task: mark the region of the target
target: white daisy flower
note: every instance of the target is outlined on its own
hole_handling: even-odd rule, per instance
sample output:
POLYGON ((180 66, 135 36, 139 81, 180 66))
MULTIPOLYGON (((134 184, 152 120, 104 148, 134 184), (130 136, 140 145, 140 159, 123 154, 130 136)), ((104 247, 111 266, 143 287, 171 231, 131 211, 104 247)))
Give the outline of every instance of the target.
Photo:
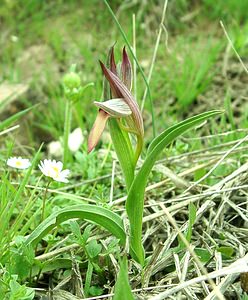
POLYGON ((7 161, 7 165, 13 168, 20 169, 26 169, 30 167, 31 165, 30 161, 29 159, 25 159, 21 157, 10 157, 7 161))
POLYGON ((63 163, 59 161, 45 159, 44 161, 40 161, 39 168, 44 175, 48 177, 50 177, 54 180, 58 182, 62 182, 67 183, 69 182, 67 178, 69 176, 70 170, 66 169, 67 170, 62 170, 63 168, 63 163))

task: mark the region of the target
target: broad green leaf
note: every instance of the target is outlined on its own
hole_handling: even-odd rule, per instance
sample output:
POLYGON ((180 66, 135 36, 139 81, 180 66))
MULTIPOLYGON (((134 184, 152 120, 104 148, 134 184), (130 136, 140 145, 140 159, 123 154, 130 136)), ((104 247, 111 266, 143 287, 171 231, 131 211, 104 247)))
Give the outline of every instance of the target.
POLYGON ((3 299, 20 300, 30 300, 34 299, 35 294, 35 290, 24 285, 20 285, 16 280, 17 279, 12 279, 9 284, 10 290, 8 294, 6 295, 7 297, 3 299))
POLYGON ((134 155, 130 140, 128 133, 121 129, 118 123, 115 119, 111 118, 113 119, 109 119, 109 125, 111 137, 117 156, 124 174, 125 180, 127 186, 127 190, 129 190, 134 178, 134 168, 135 170, 134 161, 134 155))
POLYGON ((134 300, 134 297, 132 293, 128 278, 128 272, 127 261, 125 257, 121 262, 120 260, 120 270, 118 274, 117 280, 115 286, 114 295, 113 300, 121 300, 119 299, 126 300, 134 300))
POLYGON ((210 252, 206 249, 202 248, 195 248, 194 250, 197 255, 201 261, 201 262, 206 263, 210 260, 212 256, 211 256, 210 252))
POLYGON ((76 237, 78 242, 80 242, 82 238, 81 231, 79 224, 76 222, 78 221, 72 220, 70 222, 70 227, 72 232, 75 236, 76 237))
POLYGON ((217 251, 221 253, 223 257, 224 258, 229 259, 233 256, 234 250, 232 247, 226 246, 219 246, 221 247, 217 248, 217 251))
POLYGON ((92 296, 99 296, 103 294, 104 290, 101 288, 97 286, 91 286, 89 289, 89 294, 92 296))
POLYGON ((92 227, 92 225, 87 225, 82 235, 82 243, 85 244, 89 238, 91 233, 92 227))
POLYGON ((204 168, 203 168, 196 170, 194 173, 194 181, 197 181, 201 178, 206 174, 206 169, 204 168))
POLYGON ((130 244, 135 255, 133 258, 143 265, 144 263, 144 250, 142 244, 142 223, 144 203, 144 198, 145 188, 147 183, 148 177, 158 157, 165 147, 167 146, 179 136, 183 133, 189 129, 194 127, 200 123, 211 117, 215 116, 221 113, 221 111, 216 110, 201 114, 187 119, 167 129, 163 132, 156 138, 152 142, 148 150, 147 156, 141 168, 137 174, 129 191, 128 196, 126 203, 126 208, 130 223, 130 244))
POLYGON ((51 215, 40 224, 30 235, 25 242, 28 244, 36 245, 40 240, 54 228, 60 224, 68 220, 76 218, 83 219, 90 221, 102 226, 110 232, 119 239, 121 244, 124 244, 126 237, 121 217, 115 213, 105 208, 92 205, 84 204, 86 205, 76 205, 65 208, 60 210, 56 212, 51 215))
POLYGON ((9 271, 13 274, 17 274, 20 280, 24 280, 30 273, 30 269, 34 262, 35 256, 34 250, 32 246, 30 245, 26 245, 25 242, 25 238, 23 237, 19 237, 15 239, 15 246, 11 247, 10 248, 9 262, 10 266, 9 271))
POLYGON ((97 241, 95 240, 91 240, 86 246, 87 251, 89 256, 92 258, 94 258, 99 255, 102 249, 102 248, 101 244, 97 243, 97 241))
MULTIPOLYGON (((36 264, 32 266, 32 276, 35 276, 39 274, 40 272, 43 273, 49 272, 60 269, 71 269, 72 267, 72 263, 71 259, 59 258, 53 258, 53 259, 43 262, 36 260, 35 262, 36 264)), ((28 270, 30 271, 30 269, 28 270)), ((30 274, 30 272, 28 273, 30 274)))

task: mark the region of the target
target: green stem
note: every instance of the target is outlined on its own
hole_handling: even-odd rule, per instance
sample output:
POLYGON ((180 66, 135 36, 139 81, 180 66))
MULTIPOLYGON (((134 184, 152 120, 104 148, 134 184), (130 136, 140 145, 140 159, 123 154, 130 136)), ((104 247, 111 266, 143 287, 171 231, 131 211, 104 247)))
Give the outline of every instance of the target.
POLYGON ((45 207, 46 203, 47 195, 48 188, 51 182, 52 181, 49 181, 46 187, 45 192, 43 197, 42 206, 41 223, 44 219, 45 211, 45 207))
POLYGON ((121 129, 116 119, 112 118, 109 120, 109 124, 110 132, 111 136, 114 147, 116 153, 122 169, 124 176, 127 188, 127 190, 129 190, 131 186, 134 179, 134 172, 135 168, 134 161, 134 155, 131 143, 129 136, 127 132, 121 129))
POLYGON ((131 133, 137 135, 138 135, 138 132, 137 131, 126 126, 121 123, 121 119, 117 119, 118 124, 121 130, 123 130, 129 133, 131 133))
MULTIPOLYGON (((40 181, 43 176, 42 174, 38 179, 38 180, 32 193, 29 199, 21 213, 18 216, 11 228, 11 233, 14 235, 16 235, 17 232, 19 228, 20 230, 21 225, 28 213, 32 207, 34 203, 34 201, 36 197, 37 188, 39 185, 40 181)), ((33 214, 31 219, 34 217, 33 214)))
POLYGON ((84 291, 86 296, 90 295, 89 294, 89 291, 91 283, 92 276, 93 272, 93 266, 91 262, 89 260, 88 264, 87 273, 86 272, 85 286, 84 291))
POLYGON ((137 135, 137 141, 135 153, 134 158, 134 164, 136 167, 136 164, 140 156, 143 146, 143 138, 139 135, 137 135))
POLYGON ((70 100, 67 99, 66 101, 65 114, 64 134, 63 141, 64 153, 63 160, 63 164, 65 168, 66 166, 66 165, 68 161, 69 154, 68 141, 70 132, 71 120, 71 113, 72 109, 71 108, 71 104, 70 100))

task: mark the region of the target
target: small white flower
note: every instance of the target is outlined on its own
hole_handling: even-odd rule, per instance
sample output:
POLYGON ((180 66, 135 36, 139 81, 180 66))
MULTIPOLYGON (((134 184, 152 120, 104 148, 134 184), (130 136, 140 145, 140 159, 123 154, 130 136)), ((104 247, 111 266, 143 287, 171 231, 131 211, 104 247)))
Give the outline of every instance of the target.
POLYGON ((48 149, 49 156, 51 156, 55 158, 60 158, 63 154, 63 149, 62 145, 60 141, 53 141, 49 143, 47 147, 48 149))
POLYGON ((13 168, 20 169, 26 169, 30 167, 31 165, 30 161, 28 160, 30 159, 25 159, 21 157, 10 157, 7 161, 7 165, 13 168))
POLYGON ((62 170, 63 168, 63 163, 59 161, 45 159, 44 161, 40 161, 39 168, 41 171, 45 176, 50 177, 54 180, 58 182, 62 182, 67 183, 69 182, 67 178, 68 177, 70 172, 68 169, 64 170, 62 170))
POLYGON ((18 40, 19 40, 17 36, 13 35, 10 37, 12 42, 18 42, 18 40))
POLYGON ((68 141, 68 146, 71 152, 76 153, 74 152, 78 151, 84 140, 83 132, 82 132, 81 128, 77 128, 71 133, 70 133, 68 141))

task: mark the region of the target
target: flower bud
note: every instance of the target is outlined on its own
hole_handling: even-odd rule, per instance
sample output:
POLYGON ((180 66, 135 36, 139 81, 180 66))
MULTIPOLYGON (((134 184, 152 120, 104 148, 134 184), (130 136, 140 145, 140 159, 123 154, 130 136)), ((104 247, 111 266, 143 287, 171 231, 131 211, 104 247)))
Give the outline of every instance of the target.
POLYGON ((64 88, 64 92, 67 99, 71 101, 76 101, 80 98, 82 90, 80 76, 76 73, 72 71, 71 71, 64 76, 63 80, 64 88))
POLYGON ((74 72, 69 72, 71 73, 66 74, 63 79, 63 83, 65 88, 66 90, 66 88, 71 90, 76 89, 78 89, 79 88, 81 84, 81 80, 79 75, 78 74, 74 72))

